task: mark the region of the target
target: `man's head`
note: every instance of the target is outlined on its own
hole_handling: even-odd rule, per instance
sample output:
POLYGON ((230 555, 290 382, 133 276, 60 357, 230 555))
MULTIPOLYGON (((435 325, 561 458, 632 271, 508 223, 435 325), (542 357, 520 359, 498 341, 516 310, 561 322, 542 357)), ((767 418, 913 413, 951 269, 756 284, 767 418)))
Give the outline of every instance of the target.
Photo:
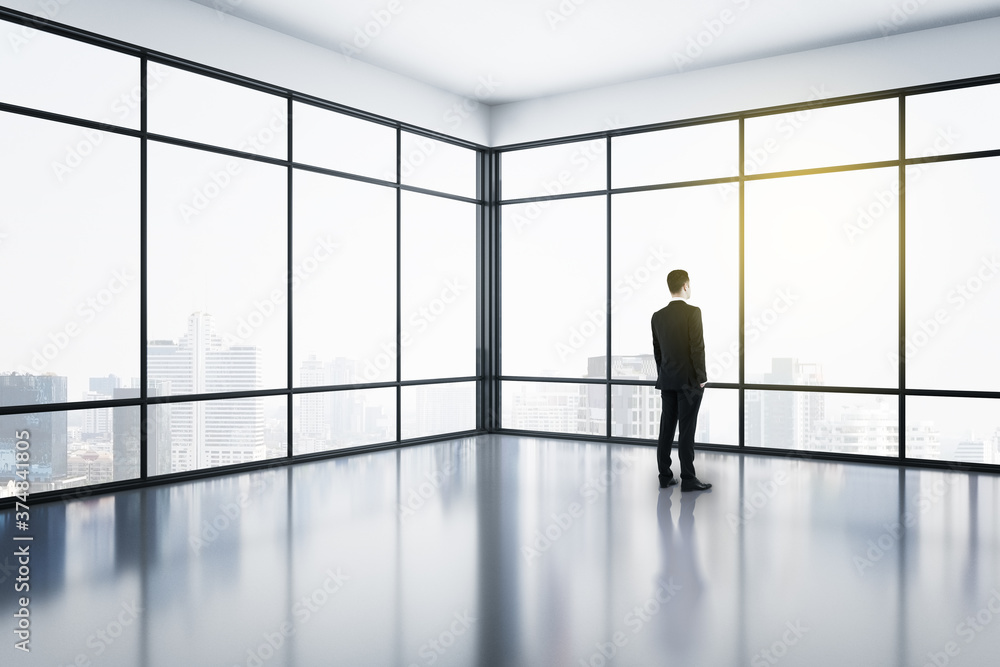
POLYGON ((685 270, 677 269, 670 272, 667 277, 667 284, 672 296, 689 296, 690 287, 689 285, 690 279, 688 274, 685 270), (688 294, 684 294, 686 287, 688 294))

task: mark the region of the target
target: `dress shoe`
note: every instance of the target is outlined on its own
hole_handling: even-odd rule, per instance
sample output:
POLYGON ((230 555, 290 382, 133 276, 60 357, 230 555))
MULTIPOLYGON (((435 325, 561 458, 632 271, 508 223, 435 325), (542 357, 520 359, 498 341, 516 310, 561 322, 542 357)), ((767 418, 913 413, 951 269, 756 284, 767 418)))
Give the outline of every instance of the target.
POLYGON ((678 484, 678 479, 674 476, 670 476, 666 481, 662 475, 659 479, 659 484, 660 488, 666 488, 678 484))
POLYGON ((681 491, 698 491, 710 489, 713 485, 710 483, 704 483, 696 478, 691 478, 693 479, 684 480, 681 485, 681 491))

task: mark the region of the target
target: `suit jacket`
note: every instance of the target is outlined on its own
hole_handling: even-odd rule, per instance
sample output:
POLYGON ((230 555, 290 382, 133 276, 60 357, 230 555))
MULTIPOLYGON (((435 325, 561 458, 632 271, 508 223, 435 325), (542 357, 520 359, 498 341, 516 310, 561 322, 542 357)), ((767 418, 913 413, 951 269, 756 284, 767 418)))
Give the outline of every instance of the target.
POLYGON ((656 388, 662 390, 700 389, 700 384, 707 381, 702 319, 700 309, 682 300, 675 300, 653 314, 651 321, 653 340, 654 358, 658 371, 656 388))

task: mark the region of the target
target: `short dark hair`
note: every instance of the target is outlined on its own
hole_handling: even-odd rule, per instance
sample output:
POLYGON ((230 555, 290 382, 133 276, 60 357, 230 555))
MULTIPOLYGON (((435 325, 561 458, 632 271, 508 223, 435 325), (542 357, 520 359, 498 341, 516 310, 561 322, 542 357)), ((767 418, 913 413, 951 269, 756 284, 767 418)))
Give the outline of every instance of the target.
POLYGON ((684 270, 678 269, 670 272, 667 276, 667 283, 671 294, 677 294, 682 290, 685 284, 689 282, 689 274, 684 270))

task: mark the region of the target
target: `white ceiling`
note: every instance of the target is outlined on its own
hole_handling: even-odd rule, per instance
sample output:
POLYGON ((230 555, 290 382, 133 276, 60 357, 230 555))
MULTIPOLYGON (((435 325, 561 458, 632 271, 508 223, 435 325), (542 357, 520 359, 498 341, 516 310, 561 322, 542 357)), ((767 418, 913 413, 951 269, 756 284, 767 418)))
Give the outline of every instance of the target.
POLYGON ((306 0, 191 0, 215 9, 220 20, 233 15, 416 80, 493 105, 639 79, 1000 16, 1000 0, 360 0, 338 1, 306 0))

